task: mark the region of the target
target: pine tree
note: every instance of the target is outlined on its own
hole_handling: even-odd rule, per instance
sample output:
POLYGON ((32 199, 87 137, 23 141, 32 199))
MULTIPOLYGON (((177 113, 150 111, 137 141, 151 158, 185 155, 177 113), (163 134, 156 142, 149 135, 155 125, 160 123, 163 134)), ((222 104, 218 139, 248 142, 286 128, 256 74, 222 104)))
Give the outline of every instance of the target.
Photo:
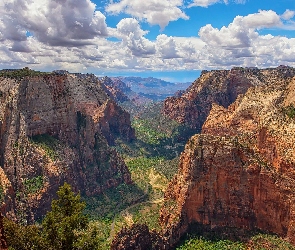
POLYGON ((88 224, 88 217, 82 213, 85 207, 85 203, 81 201, 80 195, 75 195, 71 188, 69 184, 65 183, 58 191, 58 200, 52 200, 51 211, 47 213, 42 223, 43 231, 44 238, 51 248, 57 250, 67 250, 74 249, 74 244, 80 240, 77 235, 77 231, 82 230, 87 228, 88 224))

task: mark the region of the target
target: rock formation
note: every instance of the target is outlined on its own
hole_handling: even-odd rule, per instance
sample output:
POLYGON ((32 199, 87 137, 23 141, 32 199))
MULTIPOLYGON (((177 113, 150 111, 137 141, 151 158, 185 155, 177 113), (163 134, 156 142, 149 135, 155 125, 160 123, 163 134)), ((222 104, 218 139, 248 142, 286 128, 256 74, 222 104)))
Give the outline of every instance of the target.
POLYGON ((104 77, 99 81, 106 87, 106 91, 110 96, 112 98, 117 102, 124 102, 129 100, 128 96, 125 93, 131 92, 131 89, 123 82, 120 79, 116 78, 110 79, 112 78, 107 77, 104 77))
POLYGON ((215 103, 224 107, 227 107, 234 102, 239 94, 244 94, 251 87, 269 84, 285 78, 295 76, 295 69, 285 66, 281 66, 275 69, 240 68, 234 68, 231 70, 224 70, 202 71, 201 76, 179 97, 173 97, 167 98, 164 102, 164 106, 162 110, 163 114, 180 123, 185 123, 200 132, 203 124, 207 118, 213 103, 215 103))
POLYGON ((148 226, 143 224, 134 224, 129 228, 122 228, 121 230, 114 238, 111 245, 111 250, 134 250, 161 249, 159 244, 160 242, 158 237, 156 233, 154 232, 150 232, 148 226))
MULTIPOLYGON (((202 128, 202 134, 195 135, 188 142, 181 156, 178 173, 171 182, 165 194, 165 203, 161 211, 160 219, 164 229, 164 235, 167 246, 173 246, 187 230, 192 223, 200 223, 211 228, 234 227, 249 230, 257 229, 278 234, 295 244, 295 118, 295 84, 294 69, 286 67, 280 67, 276 69, 260 70, 250 70, 257 72, 257 77, 253 76, 251 81, 247 78, 241 78, 241 73, 236 69, 227 72, 231 77, 236 76, 240 82, 230 82, 235 86, 230 93, 219 99, 210 92, 207 92, 207 104, 213 100, 223 102, 224 106, 212 103, 212 108, 202 128), (224 104, 239 95, 234 103, 229 106, 224 104), (243 94, 246 86, 252 86, 243 94)), ((216 82, 224 79, 225 71, 218 72, 204 73, 197 82, 201 87, 214 74, 222 76, 216 82)), ((183 102, 189 102, 189 96, 198 95, 197 100, 205 100, 205 94, 200 97, 196 84, 181 98, 183 102)), ((206 111, 198 111, 196 116, 185 116, 184 120, 196 121, 198 117, 205 115, 206 111)), ((222 91, 217 84, 216 91, 222 91)))
POLYGON ((100 82, 92 75, 51 73, 14 79, 7 77, 0 77, 0 167, 0 197, 3 203, 2 211, 6 216, 29 223, 43 215, 49 208, 52 199, 60 185, 65 181, 71 184, 76 191, 88 196, 98 194, 107 189, 118 185, 123 182, 127 183, 131 182, 130 174, 122 159, 118 155, 114 149, 109 146, 118 136, 127 141, 134 139, 134 131, 131 127, 129 114, 124 111, 109 98, 100 82))

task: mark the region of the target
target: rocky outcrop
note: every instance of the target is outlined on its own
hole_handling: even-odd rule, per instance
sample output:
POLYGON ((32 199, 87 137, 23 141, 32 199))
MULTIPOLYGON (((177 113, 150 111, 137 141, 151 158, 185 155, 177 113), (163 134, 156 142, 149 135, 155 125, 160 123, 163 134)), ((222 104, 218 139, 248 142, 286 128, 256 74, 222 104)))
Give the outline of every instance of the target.
POLYGON ((122 228, 122 229, 115 237, 112 242, 110 250, 138 250, 155 249, 151 247, 153 247, 152 238, 151 234, 150 234, 148 226, 140 224, 134 224, 129 228, 122 228))
POLYGON ((278 234, 295 244, 295 119, 286 110, 295 106, 295 78, 292 78, 294 70, 289 68, 281 67, 273 70, 257 71, 266 76, 260 80, 265 84, 256 84, 243 95, 239 95, 236 101, 226 108, 214 103, 202 130, 202 134, 193 136, 188 142, 181 156, 178 173, 170 183, 165 195, 165 204, 161 211, 161 222, 164 229, 164 235, 167 246, 172 246, 188 229, 192 223, 200 223, 211 228, 228 227, 234 227, 249 230, 257 229, 278 234))
POLYGON ((31 222, 43 215, 49 209, 51 201, 59 186, 65 181, 71 184, 76 191, 88 196, 98 194, 109 188, 116 186, 123 182, 127 183, 131 182, 130 174, 122 159, 118 155, 114 149, 109 146, 118 137, 128 141, 134 139, 134 131, 131 127, 129 114, 124 111, 111 100, 105 92, 103 87, 94 75, 67 74, 58 74, 54 73, 22 78, 23 79, 0 78, 0 143, 0 171, 1 197, 3 202, 2 211, 6 216, 26 222, 31 222))
POLYGON ((173 97, 167 98, 164 102, 164 106, 162 110, 163 114, 180 123, 184 123, 196 129, 196 132, 200 132, 201 128, 207 117, 211 109, 213 102, 226 108, 235 101, 238 95, 243 94, 251 87, 270 84, 295 75, 295 69, 285 66, 281 66, 274 69, 241 68, 234 68, 231 70, 224 70, 202 71, 201 76, 188 88, 186 92, 179 97, 173 97))
POLYGON ((120 79, 116 78, 110 79, 112 78, 106 77, 104 77, 99 81, 105 86, 106 90, 106 91, 112 99, 113 99, 117 102, 124 102, 129 100, 128 96, 125 93, 131 92, 131 89, 123 82, 120 79))

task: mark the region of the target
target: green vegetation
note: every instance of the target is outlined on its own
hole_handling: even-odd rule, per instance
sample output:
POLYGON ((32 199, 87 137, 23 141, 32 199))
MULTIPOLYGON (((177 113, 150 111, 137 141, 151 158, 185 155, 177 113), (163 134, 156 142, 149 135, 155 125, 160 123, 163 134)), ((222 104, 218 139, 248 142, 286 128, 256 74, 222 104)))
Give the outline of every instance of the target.
POLYGON ((4 201, 5 195, 3 186, 0 184, 0 204, 4 201))
POLYGON ((129 206, 137 202, 146 200, 146 196, 143 190, 136 185, 127 185, 123 183, 117 187, 108 189, 102 194, 95 197, 85 197, 84 199, 86 203, 86 208, 85 212, 93 219, 107 222, 112 221, 116 214, 123 210, 129 206))
POLYGON ((283 113, 289 117, 289 118, 294 119, 295 117, 295 108, 293 104, 291 104, 288 106, 283 108, 283 113))
POLYGON ((24 77, 33 76, 37 76, 50 74, 51 73, 37 71, 29 69, 30 68, 26 67, 22 69, 1 70, 0 73, 0 77, 6 77, 16 79, 20 79, 24 77))
MULTIPOLYGON (((163 198, 163 191, 167 188, 168 180, 163 173, 162 175, 161 169, 167 161, 162 157, 138 157, 134 158, 126 158, 125 161, 131 173, 134 184, 130 185, 122 184, 115 188, 108 189, 102 194, 95 197, 85 197, 84 199, 87 205, 85 211, 93 221, 93 223, 98 223, 102 232, 100 234, 100 238, 99 249, 109 249, 110 245, 110 241, 115 234, 124 226, 128 227, 134 223, 144 223, 148 225, 150 229, 154 229, 159 230, 160 228, 158 221, 159 217, 159 211, 161 207, 163 198)), ((173 176, 174 175, 176 167, 174 170, 173 176)), ((167 173, 172 171, 168 170, 167 173)))
POLYGON ((58 191, 58 199, 52 201, 51 211, 47 213, 41 225, 35 225, 23 226, 15 223, 7 219, 4 220, 4 230, 10 250, 59 250, 69 250, 73 249, 78 250, 88 250, 99 249, 98 245, 101 240, 101 235, 98 233, 100 229, 98 224, 89 223, 88 216, 84 215, 83 211, 85 207, 85 203, 81 201, 79 194, 75 195, 69 184, 65 183, 58 191))
POLYGON ((205 238, 201 236, 188 236, 186 240, 183 241, 181 245, 176 248, 178 250, 266 250, 270 249, 275 250, 275 249, 280 250, 282 249, 287 250, 294 250, 295 248, 294 246, 278 237, 274 235, 262 234, 258 234, 249 238, 246 242, 234 241, 229 240, 225 239, 214 240, 205 238))
POLYGON ((43 186, 43 178, 42 176, 38 176, 30 179, 25 179, 24 182, 25 192, 29 194, 34 194, 38 192, 43 186))
POLYGON ((180 246, 175 249, 180 250, 230 250, 245 250, 247 249, 243 243, 239 242, 235 242, 228 240, 211 241, 201 237, 194 237, 186 240, 183 245, 180 246))
POLYGON ((59 141, 59 140, 48 134, 40 134, 42 135, 38 135, 32 136, 31 141, 33 144, 41 148, 45 151, 46 156, 50 158, 50 159, 54 161, 58 159, 58 154, 57 150, 61 145, 59 141))
POLYGON ((149 120, 139 119, 135 119, 132 123, 132 125, 135 129, 136 133, 136 137, 146 143, 155 145, 160 144, 161 140, 167 138, 165 133, 163 133, 151 128, 149 120))

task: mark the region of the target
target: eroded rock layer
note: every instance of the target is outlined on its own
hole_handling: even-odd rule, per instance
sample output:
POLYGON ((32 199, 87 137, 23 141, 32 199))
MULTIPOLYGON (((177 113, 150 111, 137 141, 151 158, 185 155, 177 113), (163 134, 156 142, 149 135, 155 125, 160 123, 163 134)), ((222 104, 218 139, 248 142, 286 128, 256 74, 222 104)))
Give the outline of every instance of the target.
POLYGON ((268 81, 263 84, 252 87, 243 95, 238 96, 237 100, 227 108, 214 104, 202 129, 202 134, 193 136, 188 142, 184 151, 181 156, 178 173, 169 185, 168 189, 165 195, 165 204, 161 211, 161 222, 165 230, 164 234, 168 245, 174 245, 187 230, 190 224, 197 222, 212 228, 221 227, 234 227, 249 230, 257 229, 278 234, 295 244, 295 110, 295 80, 290 73, 290 69, 286 68, 284 77, 280 77, 281 73, 277 70, 271 70, 267 72, 268 81))
POLYGON ((200 132, 201 128, 207 117, 211 109, 213 102, 226 108, 232 103, 234 102, 239 94, 245 94, 248 89, 255 86, 267 85, 295 76, 295 69, 281 65, 280 67, 272 69, 242 68, 234 68, 231 70, 224 70, 202 71, 201 75, 180 97, 169 97, 164 102, 164 106, 162 110, 163 114, 180 123, 184 123, 196 129, 197 132, 200 132))
POLYGON ((123 182, 131 183, 130 174, 122 159, 117 155, 115 150, 109 147, 118 136, 128 141, 134 139, 134 131, 131 127, 129 114, 124 111, 113 102, 104 91, 103 87, 93 75, 65 74, 50 74, 40 76, 25 77, 20 80, 8 78, 0 78, 0 140, 0 162, 1 198, 5 205, 2 206, 2 212, 8 216, 27 221, 31 221, 42 216, 49 206, 53 196, 60 185, 65 181, 71 184, 76 191, 80 190, 85 195, 99 194, 104 190, 118 185, 123 182))

